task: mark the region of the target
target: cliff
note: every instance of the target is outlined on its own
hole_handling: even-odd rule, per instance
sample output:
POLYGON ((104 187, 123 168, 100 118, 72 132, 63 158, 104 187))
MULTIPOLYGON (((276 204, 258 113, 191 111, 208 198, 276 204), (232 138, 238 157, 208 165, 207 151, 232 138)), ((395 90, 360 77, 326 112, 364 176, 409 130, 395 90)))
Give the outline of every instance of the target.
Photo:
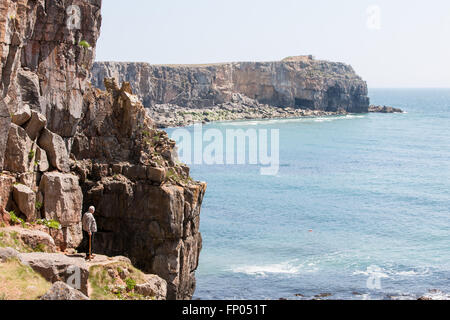
POLYGON ((103 77, 115 77, 122 81, 130 82, 145 106, 149 108, 155 105, 168 104, 176 105, 182 108, 209 108, 225 103, 234 102, 236 94, 240 94, 259 103, 275 107, 286 107, 334 112, 341 111, 355 113, 368 112, 369 103, 367 85, 354 71, 351 66, 341 63, 314 60, 311 56, 290 57, 278 62, 245 62, 201 65, 152 65, 145 63, 97 62, 93 64, 93 85, 103 89, 103 77))
POLYGON ((194 181, 189 177, 189 168, 177 162, 174 142, 163 132, 157 130, 128 83, 123 83, 121 87, 112 79, 107 79, 104 92, 90 86, 91 70, 101 23, 101 0, 0 0, 0 170, 0 223, 13 224, 23 219, 25 225, 32 227, 38 224, 60 223, 60 229, 44 228, 61 251, 82 247, 81 214, 91 205, 97 206, 99 231, 94 249, 99 253, 126 256, 143 271, 161 276, 167 283, 167 299, 190 299, 195 289, 195 272, 201 247, 201 236, 199 232, 199 215, 206 184, 194 181))

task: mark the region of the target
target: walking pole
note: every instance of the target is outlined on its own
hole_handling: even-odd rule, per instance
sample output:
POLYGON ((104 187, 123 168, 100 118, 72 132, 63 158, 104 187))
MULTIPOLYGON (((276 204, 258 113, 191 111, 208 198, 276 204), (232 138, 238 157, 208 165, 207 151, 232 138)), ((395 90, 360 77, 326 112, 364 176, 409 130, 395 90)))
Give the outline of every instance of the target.
POLYGON ((91 248, 91 235, 92 235, 90 232, 89 237, 89 254, 88 259, 90 262, 91 258, 91 251, 92 253, 91 248))

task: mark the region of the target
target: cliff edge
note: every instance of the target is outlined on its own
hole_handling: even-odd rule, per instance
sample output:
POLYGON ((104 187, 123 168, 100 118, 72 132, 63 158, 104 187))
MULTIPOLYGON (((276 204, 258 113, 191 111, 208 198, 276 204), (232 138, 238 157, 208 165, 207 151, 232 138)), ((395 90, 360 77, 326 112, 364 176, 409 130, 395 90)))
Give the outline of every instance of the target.
POLYGON ((137 94, 147 108, 157 105, 171 104, 184 108, 209 108, 222 104, 236 101, 236 95, 241 95, 258 103, 275 107, 316 110, 331 112, 345 111, 351 113, 360 113, 368 111, 369 103, 367 84, 356 74, 351 66, 341 63, 315 60, 312 56, 287 57, 281 61, 271 62, 247 62, 225 63, 198 65, 151 65, 147 63, 112 62, 95 62, 92 69, 94 85, 103 89, 103 77, 115 77, 122 81, 127 81, 131 83, 137 94))

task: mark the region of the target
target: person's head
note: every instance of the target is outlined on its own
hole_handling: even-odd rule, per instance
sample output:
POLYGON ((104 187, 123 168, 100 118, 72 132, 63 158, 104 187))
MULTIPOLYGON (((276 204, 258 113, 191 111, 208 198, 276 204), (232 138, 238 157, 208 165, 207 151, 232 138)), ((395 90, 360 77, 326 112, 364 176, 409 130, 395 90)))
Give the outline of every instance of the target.
POLYGON ((89 212, 93 214, 94 214, 95 210, 95 208, 96 207, 93 206, 89 207, 89 212))

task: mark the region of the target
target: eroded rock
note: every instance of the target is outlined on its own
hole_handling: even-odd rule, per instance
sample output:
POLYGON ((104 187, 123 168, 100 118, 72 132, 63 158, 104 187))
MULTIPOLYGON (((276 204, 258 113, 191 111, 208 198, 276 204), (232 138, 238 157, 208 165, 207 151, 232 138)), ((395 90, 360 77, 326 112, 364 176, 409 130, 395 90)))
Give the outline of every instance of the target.
POLYGON ((61 136, 54 133, 47 129, 44 129, 38 141, 38 145, 44 150, 45 150, 50 163, 53 167, 61 171, 66 173, 70 171, 70 165, 68 153, 66 148, 65 143, 61 136))
POLYGON ((149 297, 153 297, 159 300, 165 300, 167 295, 167 282, 163 279, 158 276, 154 275, 146 275, 146 284, 139 284, 135 286, 135 292, 144 296, 149 297))
POLYGON ((24 128, 30 138, 34 141, 39 135, 41 131, 46 125, 47 121, 45 117, 41 114, 35 111, 32 111, 30 120, 27 122, 24 128))
POLYGON ((28 187, 22 184, 18 184, 13 186, 13 194, 14 200, 20 210, 27 218, 27 222, 32 222, 36 220, 36 208, 35 210, 36 197, 35 193, 28 187))
POLYGON ((62 281, 57 281, 59 282, 54 283, 51 288, 45 295, 41 297, 41 300, 45 300, 56 301, 60 300, 71 301, 90 300, 87 296, 81 292, 71 287, 62 281))
POLYGON ((21 108, 12 114, 12 122, 17 125, 20 126, 24 125, 31 117, 31 110, 29 105, 27 104, 23 105, 22 104, 21 108))
POLYGON ((25 172, 32 171, 33 167, 34 154, 33 147, 33 142, 28 136, 24 129, 14 124, 11 124, 9 132, 8 140, 5 155, 4 168, 9 171, 14 172, 18 172, 20 173, 25 172))
POLYGON ((17 256, 22 263, 31 267, 35 271, 42 275, 49 282, 53 283, 61 281, 82 292, 83 294, 88 295, 88 282, 89 274, 88 265, 81 259, 68 257, 61 254, 37 253, 22 253, 17 256))
POLYGON ((83 201, 83 196, 78 177, 72 174, 66 174, 58 172, 46 172, 42 177, 39 189, 43 196, 43 206, 42 211, 45 218, 49 220, 53 219, 61 223, 62 230, 55 231, 54 239, 59 247, 68 248, 75 248, 80 244, 82 239, 81 224, 82 207, 83 201))

